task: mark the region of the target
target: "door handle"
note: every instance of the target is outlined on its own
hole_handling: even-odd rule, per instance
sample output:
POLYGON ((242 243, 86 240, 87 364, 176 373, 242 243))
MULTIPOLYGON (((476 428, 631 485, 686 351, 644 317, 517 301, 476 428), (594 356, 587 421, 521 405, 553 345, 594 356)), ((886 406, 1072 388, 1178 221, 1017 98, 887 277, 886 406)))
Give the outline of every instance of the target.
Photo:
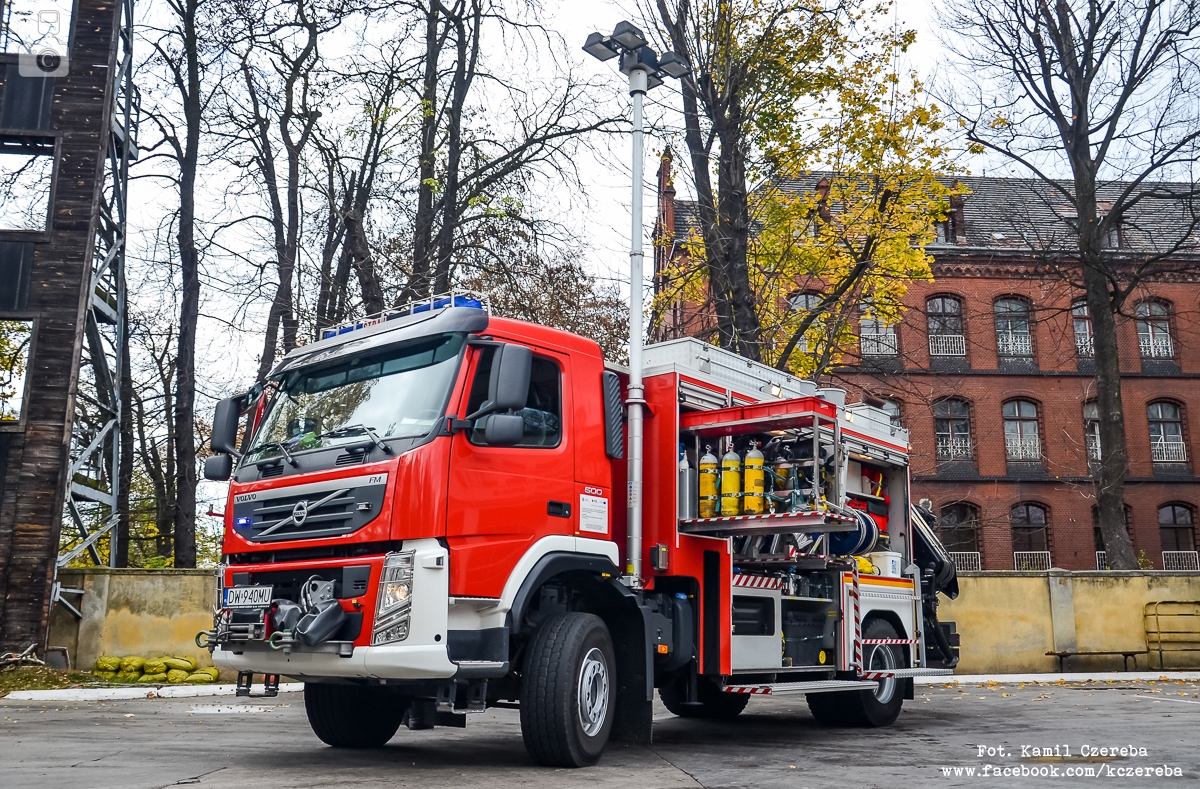
POLYGON ((570 503, 550 500, 548 503, 547 511, 550 516, 569 518, 571 517, 571 508, 570 503))

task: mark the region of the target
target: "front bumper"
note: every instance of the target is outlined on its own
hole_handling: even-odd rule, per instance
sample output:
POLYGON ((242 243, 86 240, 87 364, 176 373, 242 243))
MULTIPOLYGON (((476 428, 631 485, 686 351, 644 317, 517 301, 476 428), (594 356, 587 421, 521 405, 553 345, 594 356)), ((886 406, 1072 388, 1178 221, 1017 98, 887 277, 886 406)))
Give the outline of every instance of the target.
POLYGON ((460 668, 449 660, 447 651, 449 592, 448 552, 435 538, 404 541, 403 550, 414 552, 414 562, 409 634, 403 641, 375 646, 370 645, 373 616, 378 589, 379 569, 372 570, 372 583, 367 595, 370 617, 364 617, 363 629, 357 642, 327 642, 311 647, 293 643, 288 649, 274 649, 263 640, 227 642, 213 646, 213 661, 219 667, 232 670, 285 675, 298 678, 433 679, 453 677, 460 668))
POLYGON ((459 667, 450 661, 444 644, 407 644, 355 647, 347 658, 329 650, 302 650, 298 647, 287 653, 256 643, 236 650, 218 648, 213 651, 213 661, 218 667, 238 671, 285 675, 299 679, 338 678, 387 679, 433 679, 454 677, 459 667))

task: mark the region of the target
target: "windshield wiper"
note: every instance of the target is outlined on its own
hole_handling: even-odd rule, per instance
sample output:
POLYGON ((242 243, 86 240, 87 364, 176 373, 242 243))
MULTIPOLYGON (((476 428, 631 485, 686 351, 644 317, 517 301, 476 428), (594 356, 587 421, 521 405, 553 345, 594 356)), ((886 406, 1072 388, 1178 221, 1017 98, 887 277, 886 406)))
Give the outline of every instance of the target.
MULTIPOLYGON (((288 450, 284 443, 280 442, 268 442, 257 446, 247 452, 246 454, 268 450, 274 448, 279 449, 282 454, 286 459, 289 465, 296 468, 298 464, 288 450)), ((256 466, 262 465, 268 459, 265 459, 254 462, 256 466)))
POLYGON ((391 454, 392 450, 375 432, 373 428, 362 424, 355 424, 334 429, 323 433, 318 436, 318 439, 328 437, 335 437, 342 436, 355 431, 360 431, 369 436, 373 444, 380 449, 386 454, 391 454))

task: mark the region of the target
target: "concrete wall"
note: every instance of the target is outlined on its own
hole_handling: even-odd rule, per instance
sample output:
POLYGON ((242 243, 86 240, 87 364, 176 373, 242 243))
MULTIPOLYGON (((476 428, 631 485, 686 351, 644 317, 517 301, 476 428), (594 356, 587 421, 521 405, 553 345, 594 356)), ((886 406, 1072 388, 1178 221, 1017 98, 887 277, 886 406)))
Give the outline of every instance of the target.
MULTIPOLYGON (((985 572, 960 575, 960 598, 942 603, 938 616, 944 621, 954 621, 961 638, 961 659, 958 670, 963 673, 1056 672, 1057 658, 1044 654, 1048 651, 1106 651, 1147 649, 1143 618, 1145 603, 1165 600, 1200 601, 1200 573, 1128 572, 1074 572, 1055 570, 1048 572, 985 572)), ((1067 670, 1120 670, 1123 666, 1122 656, 1070 657, 1067 670)), ((1200 668, 1200 651, 1166 657, 1167 668, 1200 668)), ((1150 659, 1145 655, 1136 657, 1138 668, 1159 667, 1157 655, 1150 659)))
MULTIPOLYGON (((1200 573, 1126 572, 1054 572, 985 572, 960 575, 961 594, 956 601, 944 601, 938 613, 944 621, 955 621, 961 637, 960 673, 1056 672, 1057 660, 1044 654, 1051 650, 1113 651, 1146 649, 1143 619, 1144 604, 1159 600, 1200 601, 1200 573)), ((215 580, 213 572, 196 570, 112 570, 102 568, 61 571, 59 579, 65 587, 84 588, 81 622, 57 604, 51 618, 51 644, 68 647, 73 666, 89 669, 99 655, 182 655, 196 657, 202 666, 212 665, 207 651, 195 648, 194 634, 211 627, 215 580)), ((1068 670, 1119 670, 1124 665, 1121 656, 1070 658, 1068 670)), ((1168 668, 1200 667, 1200 651, 1168 659, 1168 668)), ((1138 668, 1158 667, 1158 662, 1139 655, 1138 668)))
POLYGON ((72 667, 90 671, 99 655, 156 657, 166 655, 193 656, 201 666, 212 666, 209 651, 196 648, 194 640, 197 631, 211 629, 216 580, 213 570, 141 570, 90 568, 61 570, 58 581, 66 588, 84 589, 85 593, 80 604, 78 595, 65 596, 84 613, 81 621, 60 605, 55 605, 51 615, 50 645, 68 647, 72 667))

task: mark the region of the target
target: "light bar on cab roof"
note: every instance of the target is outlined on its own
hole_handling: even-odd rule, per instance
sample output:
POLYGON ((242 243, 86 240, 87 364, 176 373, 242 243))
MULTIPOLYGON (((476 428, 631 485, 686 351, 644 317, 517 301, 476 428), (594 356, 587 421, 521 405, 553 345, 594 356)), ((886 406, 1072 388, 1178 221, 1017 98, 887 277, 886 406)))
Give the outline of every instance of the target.
POLYGON ((490 303, 488 295, 464 290, 455 290, 447 293, 437 294, 424 299, 415 300, 403 306, 386 310, 366 317, 356 322, 324 330, 321 335, 322 340, 380 324, 390 320, 420 313, 443 309, 449 307, 462 307, 480 309, 490 312, 490 303))

